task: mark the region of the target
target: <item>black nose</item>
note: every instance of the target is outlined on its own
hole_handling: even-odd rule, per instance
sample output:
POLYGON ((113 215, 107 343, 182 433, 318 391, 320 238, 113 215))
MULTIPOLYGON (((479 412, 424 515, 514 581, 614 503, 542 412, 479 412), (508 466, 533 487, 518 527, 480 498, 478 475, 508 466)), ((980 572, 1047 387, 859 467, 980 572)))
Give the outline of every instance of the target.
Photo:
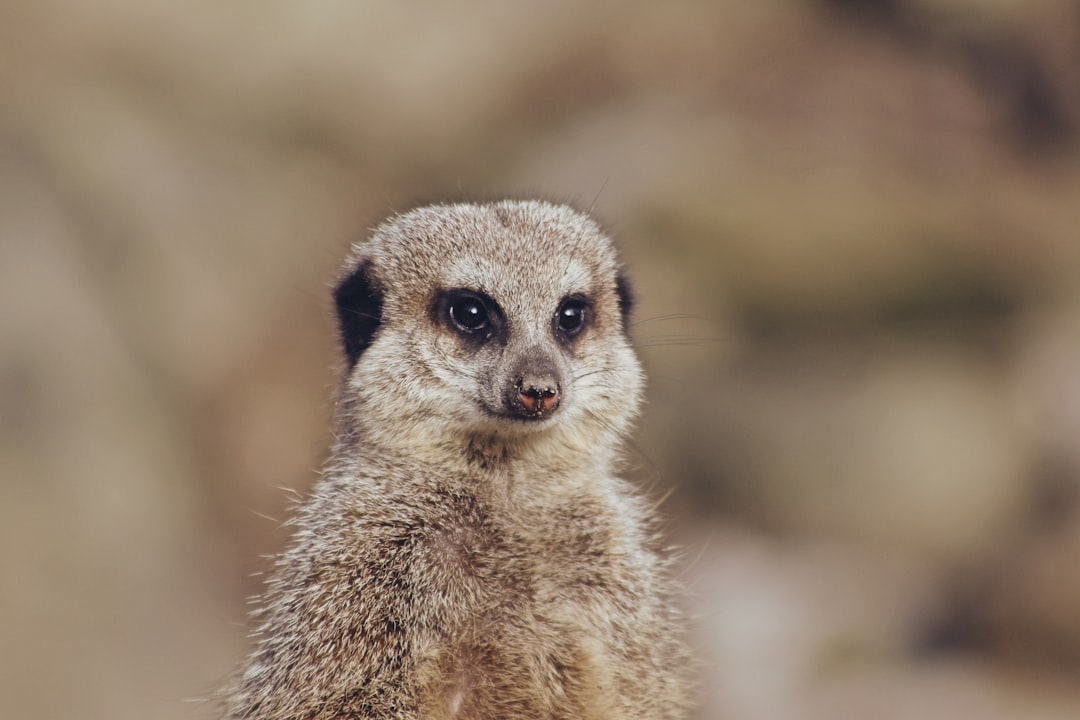
POLYGON ((515 384, 517 394, 512 405, 518 414, 527 417, 539 417, 550 414, 558 408, 560 400, 560 394, 557 382, 550 378, 523 378, 518 379, 515 384))
POLYGON ((535 347, 522 353, 510 373, 505 386, 504 401, 507 412, 522 418, 537 419, 549 416, 557 411, 562 400, 563 391, 560 375, 556 361, 543 348, 535 347))

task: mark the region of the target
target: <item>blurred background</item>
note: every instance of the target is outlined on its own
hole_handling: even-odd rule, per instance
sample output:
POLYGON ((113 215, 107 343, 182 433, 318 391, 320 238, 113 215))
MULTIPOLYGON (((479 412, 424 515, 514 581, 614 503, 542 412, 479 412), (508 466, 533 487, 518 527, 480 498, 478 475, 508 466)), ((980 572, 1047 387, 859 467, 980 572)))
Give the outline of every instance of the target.
POLYGON ((208 718, 206 699, 244 654, 246 598, 259 590, 266 555, 282 548, 289 491, 305 492, 324 458, 338 359, 327 289, 349 244, 386 215, 428 200, 539 195, 590 207, 618 236, 641 298, 634 334, 650 376, 649 401, 630 455, 633 475, 664 504, 700 658, 700 720, 769 720, 894 718, 1059 719, 1080 718, 1080 3, 1075 0, 758 0, 754 2, 304 2, 6 2, 0 14, 0 717, 102 720, 208 718))

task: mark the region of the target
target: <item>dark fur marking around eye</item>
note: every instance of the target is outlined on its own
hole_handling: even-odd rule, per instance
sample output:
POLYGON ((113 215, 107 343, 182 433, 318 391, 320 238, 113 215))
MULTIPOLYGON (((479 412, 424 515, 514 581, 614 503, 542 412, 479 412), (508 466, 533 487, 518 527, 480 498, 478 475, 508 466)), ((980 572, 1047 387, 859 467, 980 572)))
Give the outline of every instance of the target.
POLYGON ((620 272, 616 278, 616 290, 618 297, 618 304, 622 318, 622 323, 624 332, 629 329, 631 315, 635 300, 627 278, 620 272))
POLYGON ((343 348, 349 371, 355 366, 364 350, 370 345, 381 323, 383 298, 382 292, 372 282, 370 260, 364 260, 346 277, 337 286, 334 291, 334 298, 343 348))
POLYGON ((432 321, 452 331, 465 343, 478 347, 490 341, 506 342, 506 321, 501 308, 495 300, 481 291, 462 288, 440 291, 436 295, 430 310, 432 321), (479 313, 463 313, 471 306, 481 309, 479 313))

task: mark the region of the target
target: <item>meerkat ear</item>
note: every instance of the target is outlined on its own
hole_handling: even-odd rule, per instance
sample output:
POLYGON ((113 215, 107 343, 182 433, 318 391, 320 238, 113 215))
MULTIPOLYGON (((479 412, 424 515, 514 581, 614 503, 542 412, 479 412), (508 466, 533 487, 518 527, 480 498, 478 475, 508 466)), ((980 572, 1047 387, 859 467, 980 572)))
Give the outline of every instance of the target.
POLYGON ((343 348, 347 363, 347 369, 351 370, 356 364, 364 350, 370 345, 381 323, 383 298, 382 293, 373 282, 371 261, 364 258, 337 286, 334 291, 334 298, 343 348))
POLYGON ((622 323, 624 332, 628 331, 630 322, 631 315, 635 301, 633 293, 628 280, 625 275, 620 272, 616 278, 616 290, 618 297, 618 304, 622 318, 622 323))

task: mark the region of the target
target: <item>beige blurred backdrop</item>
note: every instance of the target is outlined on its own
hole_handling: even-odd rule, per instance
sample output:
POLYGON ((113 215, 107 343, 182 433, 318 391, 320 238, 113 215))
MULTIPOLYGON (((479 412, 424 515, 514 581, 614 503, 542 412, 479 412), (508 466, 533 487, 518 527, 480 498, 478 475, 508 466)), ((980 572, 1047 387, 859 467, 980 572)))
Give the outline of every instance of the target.
POLYGON ((2 1, 0 16, 0 717, 132 720, 210 717, 207 699, 245 651, 246 598, 258 592, 266 555, 282 548, 289 497, 310 487, 324 454, 338 357, 327 290, 348 244, 384 216, 427 200, 538 195, 592 207, 619 238, 641 300, 634 333, 650 376, 649 400, 630 455, 631 473, 663 503, 694 623, 702 720, 1080 718, 1080 4, 1074 0, 758 0, 754 2, 287 2, 2 1))

